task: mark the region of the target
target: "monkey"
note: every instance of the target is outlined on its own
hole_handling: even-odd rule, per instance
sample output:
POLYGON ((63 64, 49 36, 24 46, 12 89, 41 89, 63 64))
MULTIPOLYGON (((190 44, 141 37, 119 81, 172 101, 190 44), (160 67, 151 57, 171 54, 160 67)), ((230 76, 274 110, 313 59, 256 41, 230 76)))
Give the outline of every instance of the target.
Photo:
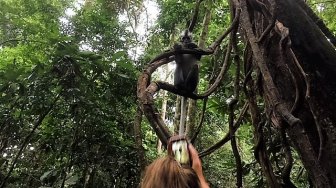
MULTIPOLYGON (((199 67, 198 62, 201 58, 201 55, 197 54, 175 54, 176 68, 174 74, 174 86, 178 89, 183 90, 188 93, 192 93, 196 90, 199 80, 199 67)), ((174 45, 174 50, 185 49, 195 49, 199 47, 193 41, 191 32, 187 29, 182 32, 180 38, 180 43, 174 45)), ((181 115, 179 129, 179 135, 184 135, 184 127, 186 116, 186 111, 187 97, 182 97, 181 104, 181 115)))
MULTIPOLYGON (((175 68, 174 77, 174 86, 185 91, 189 93, 193 93, 195 90, 198 84, 199 78, 199 72, 198 61, 201 59, 201 55, 189 54, 175 54, 176 70, 175 68)), ((174 47, 175 50, 183 49, 194 49, 199 47, 192 41, 192 33, 187 30, 186 30, 181 33, 180 42, 180 44, 175 44, 174 47)))

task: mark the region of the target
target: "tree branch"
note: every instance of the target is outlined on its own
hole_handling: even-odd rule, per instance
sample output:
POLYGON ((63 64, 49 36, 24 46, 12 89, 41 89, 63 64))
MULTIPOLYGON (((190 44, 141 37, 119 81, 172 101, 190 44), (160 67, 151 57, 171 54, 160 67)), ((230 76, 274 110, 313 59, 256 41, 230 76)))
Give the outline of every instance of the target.
POLYGON ((208 98, 204 98, 203 101, 203 105, 201 118, 198 126, 196 130, 190 140, 192 144, 194 144, 197 137, 202 127, 204 119, 204 117, 206 109, 208 98))
POLYGON ((252 30, 252 26, 247 9, 246 1, 244 0, 242 2, 241 0, 242 14, 242 25, 247 35, 252 49, 256 64, 261 72, 266 88, 266 89, 269 93, 269 95, 271 102, 272 107, 275 108, 275 111, 280 114, 285 121, 290 125, 292 126, 297 124, 301 121, 299 119, 293 116, 285 106, 284 104, 280 99, 278 90, 275 85, 271 75, 266 64, 266 60, 265 59, 264 54, 260 48, 257 44, 257 40, 252 30))
POLYGON ((151 74, 160 66, 164 64, 168 63, 173 59, 171 58, 165 58, 167 59, 160 60, 148 65, 148 66, 139 77, 137 87, 137 96, 142 106, 143 111, 149 122, 151 126, 154 130, 165 147, 167 144, 168 139, 171 135, 165 124, 154 105, 153 96, 159 89, 158 84, 154 83, 149 84, 151 74))
POLYGON ((192 32, 196 24, 197 18, 199 13, 199 9, 200 5, 203 0, 198 0, 195 6, 195 8, 194 13, 192 19, 188 28, 189 31, 192 32))
POLYGON ((234 122, 234 108, 235 104, 239 101, 236 99, 232 99, 229 103, 229 129, 231 140, 231 145, 233 153, 235 158, 236 164, 236 171, 237 182, 236 184, 238 188, 242 187, 242 167, 240 155, 238 150, 236 141, 235 136, 235 131, 236 131, 233 126, 234 122))
MULTIPOLYGON (((203 157, 212 153, 218 149, 222 146, 229 141, 230 141, 231 137, 230 138, 230 133, 227 133, 222 139, 212 146, 205 150, 199 153, 199 156, 202 157, 203 157)), ((234 124, 233 123, 233 128, 234 132, 238 129, 241 124, 242 120, 246 113, 249 105, 248 104, 247 102, 246 102, 243 107, 239 115, 239 116, 234 124)))

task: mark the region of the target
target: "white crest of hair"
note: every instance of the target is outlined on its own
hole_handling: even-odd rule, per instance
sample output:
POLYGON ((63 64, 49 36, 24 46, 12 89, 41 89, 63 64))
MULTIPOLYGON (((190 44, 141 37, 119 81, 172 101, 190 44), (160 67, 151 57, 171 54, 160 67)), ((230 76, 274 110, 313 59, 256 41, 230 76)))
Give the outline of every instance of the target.
POLYGON ((180 35, 181 38, 187 36, 191 39, 192 39, 192 33, 187 29, 186 29, 182 31, 180 35))

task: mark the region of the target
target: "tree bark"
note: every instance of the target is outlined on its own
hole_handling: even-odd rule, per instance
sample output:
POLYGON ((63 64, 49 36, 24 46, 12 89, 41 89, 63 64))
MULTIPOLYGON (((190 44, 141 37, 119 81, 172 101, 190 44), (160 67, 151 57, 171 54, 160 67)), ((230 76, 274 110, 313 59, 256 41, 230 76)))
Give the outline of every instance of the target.
MULTIPOLYGON (((162 90, 161 92, 162 96, 161 114, 161 117, 165 122, 167 110, 167 92, 166 90, 162 90)), ((169 74, 168 65, 164 65, 163 67, 162 65, 163 71, 163 72, 165 79, 164 78, 165 82, 169 77, 169 74)), ((162 143, 158 138, 157 143, 157 147, 158 153, 162 153, 163 149, 162 151, 162 143)))
MULTIPOLYGON (((335 114, 336 110, 336 53, 335 49, 318 27, 307 14, 299 5, 299 2, 288 0, 276 0, 277 5, 278 18, 289 30, 289 35, 292 42, 292 48, 300 64, 308 77, 310 95, 297 110, 296 114, 301 120, 304 129, 314 150, 315 151, 305 151, 305 145, 299 145, 300 137, 296 127, 290 127, 288 131, 290 137, 293 141, 302 157, 302 160, 309 173, 315 186, 318 187, 317 180, 319 179, 328 181, 329 187, 336 187, 336 162, 336 118, 335 114), (326 177, 322 174, 316 174, 316 169, 312 168, 311 162, 316 162, 320 164, 323 172, 325 172, 326 177), (306 154, 316 155, 317 161, 308 161, 306 154), (319 128, 322 134, 318 133, 319 128), (320 154, 320 159, 317 158, 320 154)), ((294 92, 288 92, 288 88, 283 88, 281 94, 287 98, 289 94, 294 92)))
MULTIPOLYGON (((261 71, 263 78, 261 85, 265 102, 266 108, 274 126, 282 126, 284 121, 286 126, 287 132, 301 158, 304 165, 315 187, 336 187, 336 162, 336 118, 334 114, 336 110, 336 52, 334 47, 328 40, 316 23, 315 23, 309 15, 311 13, 301 7, 303 0, 268 0, 260 1, 267 7, 266 14, 264 9, 254 7, 251 2, 257 2, 253 0, 248 0, 249 14, 244 16, 250 18, 250 21, 242 19, 247 38, 252 48, 261 50, 253 50, 253 59, 256 61, 255 66, 261 71), (291 109, 289 115, 300 120, 291 122, 282 114, 283 110, 288 111, 291 109), (267 12, 273 13, 275 24, 267 16, 267 12), (259 36, 267 36, 260 40, 251 39, 252 35, 259 36), (267 25, 276 26, 265 35, 267 25), (246 29, 253 28, 253 34, 246 29), (263 64, 259 61, 266 61, 266 68, 263 64), (271 11, 272 7, 276 9, 271 11), (250 23, 252 27, 248 26, 250 23)), ((242 6, 244 11, 244 4, 245 0, 241 0, 242 6)))
POLYGON ((139 165, 142 172, 144 170, 147 164, 146 162, 145 153, 144 149, 142 145, 142 134, 141 129, 142 115, 142 111, 139 105, 138 104, 137 111, 134 123, 134 132, 135 144, 137 151, 139 161, 139 165))
POLYGON ((179 126, 181 114, 181 98, 183 97, 177 96, 176 97, 175 107, 174 120, 173 125, 174 129, 174 133, 178 133, 179 131, 179 126))

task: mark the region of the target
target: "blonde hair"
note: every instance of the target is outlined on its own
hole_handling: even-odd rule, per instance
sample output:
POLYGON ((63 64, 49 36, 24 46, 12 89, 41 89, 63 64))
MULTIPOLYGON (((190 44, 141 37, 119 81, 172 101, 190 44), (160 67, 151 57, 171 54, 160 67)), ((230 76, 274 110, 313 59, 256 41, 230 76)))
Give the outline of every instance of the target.
POLYGON ((165 156, 167 157, 160 158, 151 163, 146 169, 143 179, 140 185, 141 188, 161 188, 159 187, 166 188, 200 188, 200 184, 199 179, 197 175, 193 169, 189 167, 183 167, 173 158, 169 156, 165 156))

